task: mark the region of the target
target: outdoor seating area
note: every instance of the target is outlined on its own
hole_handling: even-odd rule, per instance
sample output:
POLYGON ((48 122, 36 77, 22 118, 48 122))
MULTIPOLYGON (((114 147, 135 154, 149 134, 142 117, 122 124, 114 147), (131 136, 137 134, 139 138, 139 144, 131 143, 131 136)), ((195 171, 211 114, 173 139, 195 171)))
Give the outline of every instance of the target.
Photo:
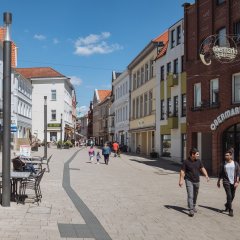
MULTIPOLYGON (((42 194, 40 184, 42 179, 45 172, 50 172, 49 162, 52 157, 52 154, 46 159, 40 156, 19 156, 15 157, 11 160, 12 162, 12 169, 10 173, 11 193, 11 201, 24 204, 27 202, 37 203, 38 205, 42 198, 42 194)), ((0 200, 2 203, 2 181, 0 181, 0 200)), ((2 172, 0 172, 0 177, 2 177, 2 172)))

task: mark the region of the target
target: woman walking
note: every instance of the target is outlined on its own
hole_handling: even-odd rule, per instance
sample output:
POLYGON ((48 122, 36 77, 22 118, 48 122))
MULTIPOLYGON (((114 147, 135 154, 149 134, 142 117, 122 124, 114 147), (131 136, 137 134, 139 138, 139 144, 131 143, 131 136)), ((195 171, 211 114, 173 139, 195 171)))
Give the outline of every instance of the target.
POLYGON ((105 164, 108 165, 109 160, 109 156, 111 152, 111 151, 110 147, 105 143, 103 148, 102 149, 102 154, 104 157, 105 164))

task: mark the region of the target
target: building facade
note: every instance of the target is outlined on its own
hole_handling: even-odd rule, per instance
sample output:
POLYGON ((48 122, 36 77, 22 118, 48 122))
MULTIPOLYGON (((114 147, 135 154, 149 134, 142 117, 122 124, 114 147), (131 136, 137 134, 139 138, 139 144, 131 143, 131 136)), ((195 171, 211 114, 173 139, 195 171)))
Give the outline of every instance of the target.
POLYGON ((207 169, 214 174, 217 174, 225 150, 232 148, 235 160, 239 161, 240 157, 240 120, 239 116, 240 112, 240 77, 239 50, 240 22, 240 5, 238 0, 218 0, 214 1, 210 0, 197 0, 194 4, 184 3, 184 10, 185 57, 186 62, 187 82, 187 101, 188 105, 187 112, 187 148, 194 146, 198 148, 200 152, 201 158, 207 169))
POLYGON ((156 153, 157 151, 161 157, 170 157, 174 160, 180 162, 184 159, 186 159, 186 74, 183 69, 184 49, 183 24, 183 20, 180 20, 168 29, 168 41, 159 53, 156 59, 156 77, 157 81, 156 102, 156 153))
POLYGON ((114 101, 112 105, 112 106, 114 113, 114 123, 115 121, 114 127, 115 125, 114 134, 114 140, 118 142, 119 142, 119 144, 128 146, 129 142, 129 85, 130 81, 129 80, 129 75, 127 70, 124 71, 124 72, 115 77, 112 83, 113 87, 114 95, 114 101))
POLYGON ((73 112, 73 101, 72 99, 74 95, 74 88, 71 83, 69 78, 65 76, 53 69, 49 67, 44 67, 40 68, 17 68, 16 71, 27 79, 29 79, 32 83, 33 88, 32 93, 32 131, 34 135, 42 141, 44 140, 44 96, 47 96, 47 141, 54 141, 71 139, 74 131, 73 112))
POLYGON ((141 153, 146 155, 150 155, 150 153, 155 151, 155 135, 156 121, 155 117, 156 113, 156 79, 155 60, 158 52, 158 47, 161 43, 166 41, 166 37, 167 33, 165 33, 150 42, 137 56, 128 66, 129 73, 130 77, 131 87, 130 97, 131 101, 130 110, 130 124, 131 142, 130 151, 136 152, 137 148, 140 148, 141 153))

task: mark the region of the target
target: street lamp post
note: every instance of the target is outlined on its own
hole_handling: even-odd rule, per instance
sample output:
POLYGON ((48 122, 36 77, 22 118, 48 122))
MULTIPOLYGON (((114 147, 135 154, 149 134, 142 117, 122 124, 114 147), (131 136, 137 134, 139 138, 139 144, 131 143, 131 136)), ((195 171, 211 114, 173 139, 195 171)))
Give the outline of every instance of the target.
POLYGON ((11 49, 10 30, 10 26, 12 22, 12 14, 5 11, 4 16, 4 23, 6 27, 6 31, 5 38, 3 44, 3 140, 2 163, 2 206, 6 207, 10 207, 10 198, 11 192, 10 180, 10 176, 11 142, 11 127, 10 129, 11 123, 11 49))
POLYGON ((47 159, 47 96, 44 96, 44 159, 47 159))
POLYGON ((62 122, 62 116, 63 114, 61 112, 61 129, 60 136, 61 148, 62 150, 62 124, 63 120, 62 122))

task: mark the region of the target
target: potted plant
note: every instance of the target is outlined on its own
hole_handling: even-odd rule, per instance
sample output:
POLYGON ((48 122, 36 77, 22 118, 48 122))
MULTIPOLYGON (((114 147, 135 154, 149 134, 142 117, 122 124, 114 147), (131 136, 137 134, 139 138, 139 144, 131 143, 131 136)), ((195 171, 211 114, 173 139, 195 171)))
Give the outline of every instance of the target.
POLYGON ((72 145, 71 141, 68 140, 64 142, 64 149, 70 149, 68 148, 73 146, 72 145))

